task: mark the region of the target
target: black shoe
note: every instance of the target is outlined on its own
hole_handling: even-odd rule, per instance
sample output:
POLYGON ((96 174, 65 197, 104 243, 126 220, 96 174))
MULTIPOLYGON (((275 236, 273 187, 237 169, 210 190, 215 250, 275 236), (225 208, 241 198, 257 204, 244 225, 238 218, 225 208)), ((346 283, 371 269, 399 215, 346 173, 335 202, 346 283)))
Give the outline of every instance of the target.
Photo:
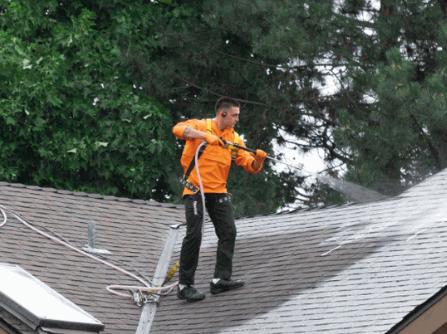
POLYGON ((239 288, 243 286, 244 286, 244 281, 240 280, 236 280, 236 281, 232 280, 228 280, 220 279, 215 285, 212 281, 210 284, 210 292, 213 294, 218 294, 227 291, 239 288))
POLYGON ((186 300, 189 302, 199 301, 204 299, 206 295, 205 294, 200 292, 196 289, 193 287, 189 285, 188 285, 182 289, 178 289, 177 294, 177 298, 180 299, 186 300))

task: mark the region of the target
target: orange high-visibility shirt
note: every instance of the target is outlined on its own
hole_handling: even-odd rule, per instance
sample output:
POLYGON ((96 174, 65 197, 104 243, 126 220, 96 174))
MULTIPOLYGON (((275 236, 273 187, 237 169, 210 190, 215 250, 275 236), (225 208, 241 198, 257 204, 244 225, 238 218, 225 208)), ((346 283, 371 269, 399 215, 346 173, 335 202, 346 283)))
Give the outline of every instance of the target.
MULTIPOLYGON (((199 171, 205 193, 227 193, 226 185, 228 176, 232 161, 230 149, 219 146, 208 145, 202 154, 199 159, 199 171)), ((205 118, 201 120, 194 119, 178 123, 173 129, 173 134, 178 138, 182 140, 187 140, 182 154, 181 163, 185 173, 191 162, 194 159, 197 148, 202 143, 202 139, 186 139, 182 137, 184 130, 188 127, 201 131, 206 132, 207 126, 205 118)), ((254 160, 254 156, 249 152, 239 148, 235 160, 236 165, 241 166, 248 172, 255 174, 261 171, 263 165, 257 170, 253 169, 252 164, 254 160)), ((234 128, 226 128, 222 131, 220 131, 215 120, 212 120, 212 134, 222 138, 229 142, 234 142, 234 128)), ((194 168, 187 180, 200 189, 196 168, 194 168)), ((185 187, 183 192, 183 196, 194 193, 185 187)), ((240 139, 239 145, 245 147, 245 143, 240 139)))

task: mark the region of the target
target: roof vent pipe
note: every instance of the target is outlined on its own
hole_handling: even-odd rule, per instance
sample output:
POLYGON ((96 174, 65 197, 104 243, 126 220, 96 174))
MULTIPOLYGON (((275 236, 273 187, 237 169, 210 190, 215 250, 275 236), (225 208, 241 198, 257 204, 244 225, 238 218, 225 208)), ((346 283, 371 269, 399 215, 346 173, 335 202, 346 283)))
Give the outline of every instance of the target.
POLYGON ((95 247, 95 240, 96 228, 96 224, 94 221, 90 221, 89 223, 88 221, 88 247, 94 249, 95 247))
POLYGON ((96 254, 100 255, 111 254, 111 252, 105 249, 101 249, 95 248, 96 227, 96 223, 95 221, 92 221, 88 222, 88 244, 82 249, 85 251, 89 253, 96 254))

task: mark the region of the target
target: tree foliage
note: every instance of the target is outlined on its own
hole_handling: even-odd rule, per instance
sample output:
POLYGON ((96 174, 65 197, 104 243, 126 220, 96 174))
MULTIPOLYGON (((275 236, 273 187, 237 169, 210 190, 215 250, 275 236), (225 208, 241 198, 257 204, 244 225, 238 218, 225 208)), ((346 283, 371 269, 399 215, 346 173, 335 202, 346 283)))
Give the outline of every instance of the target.
MULTIPOLYGON (((178 1, 173 9, 168 8, 160 34, 161 56, 148 62, 149 70, 147 80, 143 83, 150 95, 160 96, 159 100, 173 111, 174 119, 210 117, 214 115, 214 101, 221 96, 232 96, 242 103, 241 120, 236 129, 243 137, 249 147, 260 148, 273 155, 272 139, 278 139, 280 143, 285 143, 279 132, 284 130, 299 138, 312 137, 320 125, 315 123, 314 119, 328 120, 318 109, 318 91, 312 84, 323 79, 316 70, 315 62, 324 54, 332 6, 330 2, 322 1, 307 3, 303 1, 253 1, 178 1), (183 18, 182 24, 177 24, 183 18)), ((234 171, 235 177, 229 178, 229 189, 235 196, 237 204, 244 214, 267 212, 297 200, 299 193, 298 187, 303 185, 304 177, 295 172, 276 172, 271 163, 267 162, 263 172, 253 177, 239 176, 240 171, 234 171)), ((307 150, 310 144, 301 144, 297 148, 307 150)))
MULTIPOLYGON (((0 97, 0 177, 6 181, 130 197, 165 199, 166 193, 173 193, 165 187, 164 180, 173 167, 174 143, 170 133, 172 118, 168 110, 153 98, 144 93, 135 80, 128 78, 129 67, 122 62, 126 57, 122 45, 128 42, 128 35, 138 35, 156 25, 156 13, 148 6, 130 6, 121 1, 23 1, 6 1, 1 5, 0 26, 0 80, 1 84, 0 97)), ((151 35, 139 42, 138 46, 148 54, 158 47, 151 35)))
POLYGON ((355 43, 355 51, 346 56, 346 72, 339 76, 341 87, 339 94, 350 99, 339 103, 335 117, 334 138, 335 144, 348 160, 348 169, 347 178, 376 189, 389 195, 395 195, 427 176, 446 167, 447 138, 445 134, 447 130, 445 97, 446 87, 446 46, 445 3, 441 1, 399 1, 382 1, 379 10, 371 12, 371 35, 362 43, 355 43))
MULTIPOLYGON (((182 119, 214 116, 214 103, 220 96, 230 96, 242 102, 241 121, 236 128, 249 147, 262 149, 274 156, 273 142, 294 144, 297 150, 307 152, 315 148, 323 149, 330 170, 343 163, 347 170, 346 178, 389 194, 395 194, 429 174, 445 167, 447 146, 445 121, 446 3, 442 1, 411 0, 277 1, 254 0, 198 1, 184 0, 159 2, 111 0, 44 1, 16 0, 0 4, 0 67, 0 129, 2 133, 0 175, 4 180, 160 200, 178 200, 182 187, 175 181, 182 173, 179 162, 182 146, 171 134, 171 126, 182 119)), ((320 184, 306 184, 304 175, 292 171, 278 172, 268 161, 262 173, 249 176, 235 168, 229 178, 229 189, 234 195, 238 215, 270 212, 297 200, 310 206, 346 200, 320 184)))
MULTIPOLYGON (((172 200, 174 193, 179 195, 180 187, 173 181, 182 174, 178 164, 181 148, 170 133, 171 126, 184 118, 213 116, 215 99, 223 95, 238 98, 243 104, 243 120, 237 130, 244 136, 248 145, 272 152, 271 142, 284 121, 291 117, 298 119, 300 115, 292 115, 288 105, 302 94, 292 74, 288 75, 281 67, 290 60, 290 52, 298 49, 295 44, 282 53, 280 43, 271 48, 267 44, 281 36, 285 44, 295 39, 287 26, 276 27, 288 13, 279 5, 242 3, 244 10, 241 14, 230 4, 222 3, 218 6, 212 1, 182 1, 170 5, 140 1, 105 1, 37 2, 22 0, 3 4, 2 11, 2 66, 7 69, 1 81, 8 83, 2 91, 2 127, 12 135, 4 138, 2 156, 2 178, 12 181, 137 197, 153 197, 159 200, 172 200), (252 26, 247 20, 241 21, 245 27, 238 27, 230 17, 236 15, 247 15, 253 10, 248 19, 258 20, 260 27, 252 26), (273 16, 272 9, 281 14, 280 18, 273 16), (283 93, 282 87, 288 87, 288 93, 283 93), (270 29, 268 40, 263 40, 270 29)), ((228 188, 235 194, 239 214, 271 211, 296 198, 296 187, 303 179, 291 173, 277 173, 267 164, 264 173, 255 176, 233 177, 228 188)), ((314 50, 312 43, 308 42, 308 50, 314 50)), ((286 6, 296 6, 292 0, 286 6)))
MULTIPOLYGON (((198 2, 180 1, 172 13, 188 17, 188 24, 177 26, 173 17, 162 34, 162 46, 171 57, 157 59, 160 63, 150 74, 146 87, 155 94, 167 93, 181 116, 192 117, 211 109, 215 97, 226 95, 238 98, 244 105, 240 130, 245 136, 249 145, 262 148, 272 154, 272 138, 281 143, 288 141, 280 134, 284 132, 294 136, 296 148, 305 152, 315 148, 323 149, 330 169, 341 163, 347 167, 346 178, 393 196, 428 175, 445 167, 446 137, 444 94, 445 88, 445 31, 446 5, 444 1, 407 0, 357 1, 252 1, 210 1, 198 2), (325 88, 332 83, 332 89, 325 88)), ((296 186, 303 186, 303 179, 291 178, 291 174, 279 174, 268 168, 267 173, 276 186, 287 192, 276 205, 284 205, 289 200, 300 196, 299 189, 283 185, 292 183, 296 186)), ((314 183, 307 190, 310 197, 302 201, 310 206, 327 201, 327 192, 314 183)), ((268 182, 255 186, 272 200, 272 194, 263 188, 268 182)))

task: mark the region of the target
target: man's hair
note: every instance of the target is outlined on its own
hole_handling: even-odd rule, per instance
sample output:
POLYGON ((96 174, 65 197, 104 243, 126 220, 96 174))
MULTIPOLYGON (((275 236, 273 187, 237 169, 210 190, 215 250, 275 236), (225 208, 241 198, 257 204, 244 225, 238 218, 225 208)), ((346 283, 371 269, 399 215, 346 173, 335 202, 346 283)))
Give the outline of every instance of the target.
POLYGON ((236 107, 240 108, 240 106, 239 102, 229 97, 222 97, 216 102, 215 109, 216 114, 219 110, 223 109, 227 110, 231 108, 232 107, 236 107))

